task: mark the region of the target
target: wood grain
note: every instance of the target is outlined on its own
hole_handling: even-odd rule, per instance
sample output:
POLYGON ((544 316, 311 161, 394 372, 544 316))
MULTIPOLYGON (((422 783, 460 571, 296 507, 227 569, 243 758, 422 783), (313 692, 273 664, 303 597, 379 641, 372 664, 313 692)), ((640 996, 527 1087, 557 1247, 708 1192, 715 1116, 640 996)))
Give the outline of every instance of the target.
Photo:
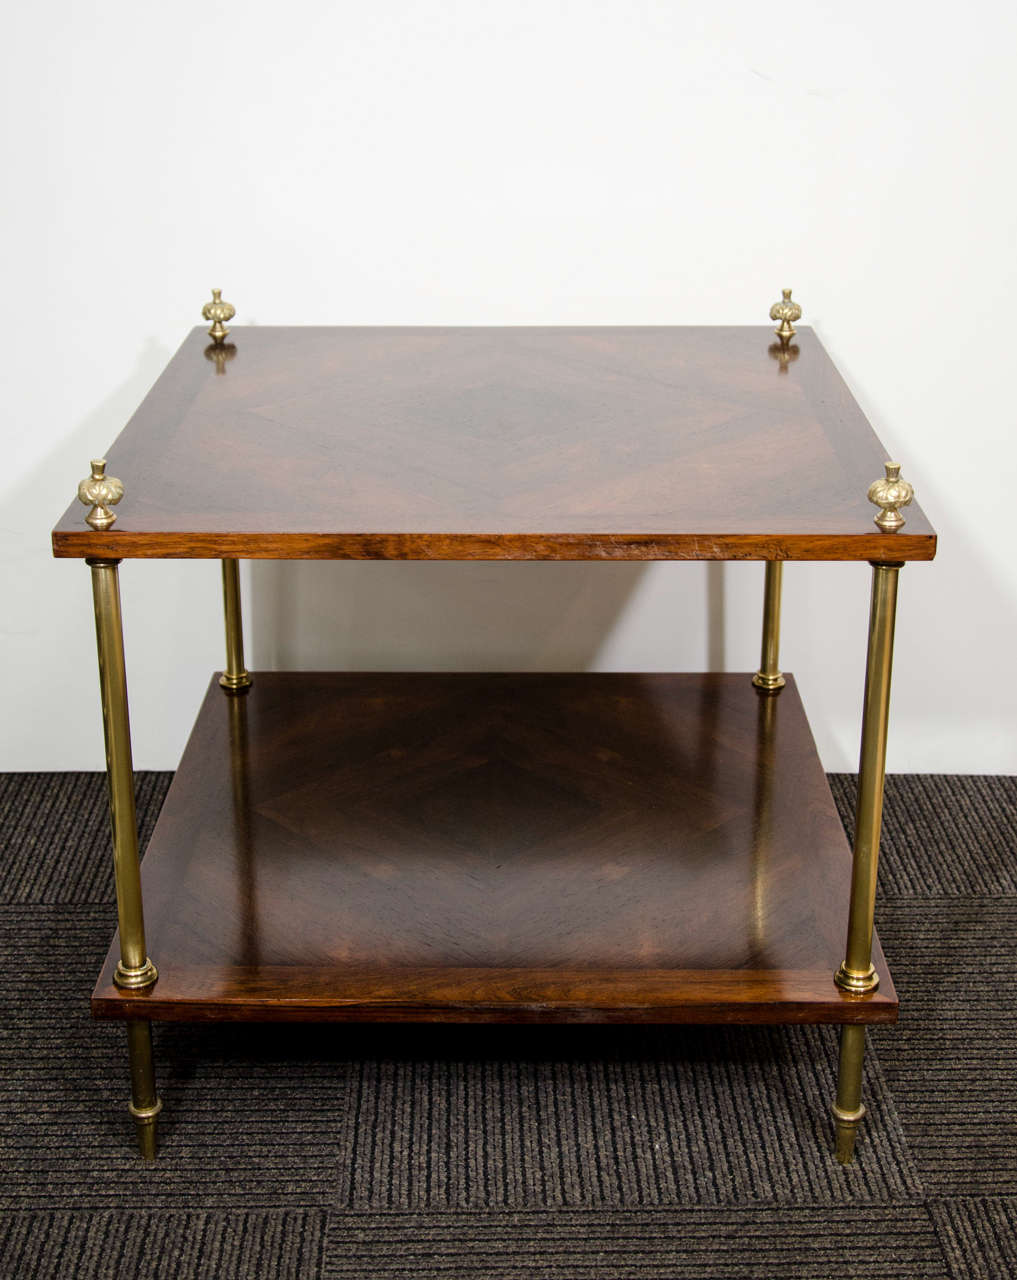
MULTIPOLYGON (((917 504, 907 509, 904 530, 886 535, 875 526, 866 488, 882 474, 886 453, 813 332, 798 333, 799 358, 784 371, 770 356, 770 328, 644 328, 392 329, 239 327, 232 332, 237 354, 220 377, 204 355, 205 333, 194 330, 106 456, 127 489, 112 529, 102 534, 84 524, 84 508, 74 500, 52 535, 56 556, 419 559, 732 559, 905 560, 933 558, 936 537, 917 504)), ((914 481, 918 459, 903 458, 904 476, 914 481)))
POLYGON ((111 982, 116 940, 92 1000, 96 1016, 170 1019, 709 1022, 893 1021, 898 1004, 880 952, 882 988, 867 998, 845 996, 832 981, 843 951, 851 856, 793 682, 776 698, 758 694, 747 675, 261 674, 248 695, 230 699, 212 681, 143 865, 149 949, 161 975, 150 993, 119 993, 111 982))

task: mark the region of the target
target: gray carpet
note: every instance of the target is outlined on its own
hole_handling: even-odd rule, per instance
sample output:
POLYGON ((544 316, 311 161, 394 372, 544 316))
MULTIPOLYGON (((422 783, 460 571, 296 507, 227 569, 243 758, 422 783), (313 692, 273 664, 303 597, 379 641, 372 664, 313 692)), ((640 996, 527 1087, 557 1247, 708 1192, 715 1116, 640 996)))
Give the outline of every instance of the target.
MULTIPOLYGON (((834 1028, 573 1028, 156 1026, 156 1052, 165 1111, 158 1164, 148 1170, 135 1159, 126 1111, 123 1028, 90 1021, 86 1001, 113 928, 104 781, 98 774, 0 775, 0 1277, 411 1277, 694 1280, 865 1277, 881 1280, 996 1280, 1017 1273, 1017 1027, 1010 993, 1017 922, 1017 778, 897 777, 889 779, 879 923, 902 1003, 900 1024, 871 1033, 865 1089, 871 1112, 855 1165, 845 1171, 832 1160, 828 1120, 837 1047, 834 1028)), ((169 774, 138 776, 139 818, 147 836, 169 783, 169 774)), ((835 775, 830 785, 849 826, 854 779, 835 775)))

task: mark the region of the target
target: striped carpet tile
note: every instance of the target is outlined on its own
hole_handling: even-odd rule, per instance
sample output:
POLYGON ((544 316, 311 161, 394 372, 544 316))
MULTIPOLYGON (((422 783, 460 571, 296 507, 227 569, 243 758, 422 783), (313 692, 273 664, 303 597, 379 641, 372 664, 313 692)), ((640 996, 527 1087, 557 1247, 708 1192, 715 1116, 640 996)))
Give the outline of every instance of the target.
POLYGON ((339 1144, 338 1203, 352 1208, 417 1210, 480 1207, 634 1206, 689 1203, 905 1201, 921 1198, 922 1187, 875 1055, 868 1055, 866 1091, 870 1115, 855 1165, 845 1171, 831 1155, 831 1109, 838 1038, 833 1027, 684 1029, 490 1028, 401 1029, 399 1055, 386 1056, 386 1042, 365 1034, 364 1057, 353 1065, 339 1144))
POLYGON ((687 1209, 535 1213, 334 1214, 329 1221, 324 1280, 406 1280, 471 1280, 815 1280, 952 1280, 926 1208, 922 1206, 797 1208, 687 1209))
MULTIPOLYGON (((886 781, 879 888, 888 896, 1017 894, 1017 777, 980 775, 888 775, 886 781)), ((857 785, 855 775, 827 775, 838 810, 850 838, 853 832, 857 785)))
POLYGON ((997 1280, 1017 1276, 1017 1198, 976 1198, 961 1200, 946 1200, 933 1203, 930 1208, 944 1251, 952 1260, 954 1280, 997 1280))
POLYGON ((147 1280, 211 1280, 216 1277, 291 1278, 295 1280, 317 1280, 321 1273, 325 1232, 325 1214, 314 1210, 254 1213, 60 1212, 0 1215, 0 1275, 19 1280, 55 1280, 66 1277, 86 1277, 90 1280, 116 1280, 143 1276, 147 1280))
POLYGON ((109 907, 23 905, 0 907, 0 1005, 4 1012, 0 1048, 0 1207, 8 1209, 112 1208, 133 1203, 155 1208, 324 1206, 334 1200, 338 1133, 345 1100, 343 1069, 331 1043, 314 1035, 321 1030, 250 1026, 156 1026, 156 1070, 165 1108, 160 1124, 160 1159, 149 1169, 138 1161, 126 1105, 129 1094, 124 1029, 117 1024, 92 1022, 87 1001, 113 926, 109 907))
MULTIPOLYGON (((0 861, 0 902, 26 901, 62 903, 113 901, 112 859, 106 781, 104 773, 0 773, 0 829, 5 833, 0 861)), ((136 801, 141 849, 147 844, 173 775, 169 773, 140 772, 135 775, 136 801)))
POLYGON ((896 1027, 873 1031, 872 1038, 923 1182, 930 1194, 1017 1195, 1017 1090, 1014 1083, 1017 1058, 1017 1024, 1013 1004, 1014 940, 1017 936, 1017 899, 943 899, 898 900, 883 904, 881 929, 901 997, 901 1019, 896 1027))

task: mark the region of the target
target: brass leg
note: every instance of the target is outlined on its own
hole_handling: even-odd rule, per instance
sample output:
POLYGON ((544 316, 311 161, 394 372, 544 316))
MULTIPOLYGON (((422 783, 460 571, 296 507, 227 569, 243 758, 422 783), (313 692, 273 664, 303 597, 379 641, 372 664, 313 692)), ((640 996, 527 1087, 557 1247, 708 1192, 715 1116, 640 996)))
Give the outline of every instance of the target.
POLYGON ((127 1022, 128 1045, 131 1082, 131 1098, 129 1109, 134 1119, 139 1149, 143 1158, 150 1161, 155 1159, 157 1118, 163 1106, 156 1092, 152 1045, 151 1023, 146 1020, 132 1020, 127 1022))
MULTIPOLYGON (((892 661, 898 577, 901 563, 873 563, 871 598, 851 890, 845 959, 835 975, 836 984, 846 991, 860 996, 877 989, 879 978, 871 962, 874 911, 882 814, 892 661)), ((860 1103, 861 1066, 864 1043, 864 1028, 849 1025, 843 1028, 837 1101, 834 1110, 838 1133, 838 1157, 844 1164, 850 1162, 856 1128, 864 1111, 860 1103)))
POLYGON ((782 567, 782 561, 768 561, 766 565, 764 595, 764 605, 760 670, 753 676, 753 685, 766 692, 776 692, 785 686, 785 680, 779 669, 779 652, 782 567))
POLYGON ((882 812, 898 574, 901 564, 873 563, 873 574, 864 701, 850 905, 845 959, 836 974, 837 984, 847 991, 860 995, 875 989, 879 982, 870 961, 882 812))
POLYGON ((867 1111, 861 1101, 862 1070, 865 1042, 865 1025, 846 1024, 842 1027, 836 1100, 833 1109, 836 1133, 836 1156, 840 1163, 848 1165, 852 1161, 856 1134, 860 1122, 867 1111))
POLYGON ((757 727, 753 804, 754 836, 751 842, 750 874, 752 894, 750 940, 759 967, 764 967, 768 945, 769 901, 773 877, 773 809, 775 740, 778 716, 779 699, 769 696, 756 697, 757 727))
POLYGON ((250 687, 252 681, 244 662, 242 616, 238 562, 234 559, 223 559, 222 564, 226 641, 226 668, 218 683, 228 692, 237 693, 250 687))
POLYGON ((132 989, 149 987, 157 978, 157 970, 147 955, 142 902, 129 719, 118 576, 118 560, 88 560, 92 576, 102 708, 104 728, 121 956, 113 978, 117 986, 132 989))
MULTIPOLYGON (((150 987, 159 976, 146 947, 137 834, 132 758, 117 560, 89 560, 92 580, 113 845, 115 881, 121 954, 113 977, 116 985, 131 990, 150 987)), ((155 1091, 150 1024, 146 1021, 127 1024, 132 1088, 131 1114, 135 1117, 142 1154, 154 1159, 155 1119, 161 1105, 155 1091)))

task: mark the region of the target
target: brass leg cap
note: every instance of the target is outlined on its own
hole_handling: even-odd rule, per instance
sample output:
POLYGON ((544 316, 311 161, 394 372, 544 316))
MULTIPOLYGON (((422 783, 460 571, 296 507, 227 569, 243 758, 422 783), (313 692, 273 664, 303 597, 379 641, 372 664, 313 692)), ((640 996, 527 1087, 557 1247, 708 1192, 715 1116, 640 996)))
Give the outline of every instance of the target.
POLYGON ((756 688, 765 692, 777 692, 786 686, 786 682, 785 678, 781 673, 773 674, 765 674, 760 671, 755 674, 752 678, 752 683, 756 688))
POLYGON ((246 691, 252 684, 252 679, 249 673, 245 671, 237 675, 222 674, 219 679, 220 686, 228 693, 238 693, 246 691))
POLYGON ((146 957, 145 963, 140 968, 129 968, 118 962, 113 977, 114 984, 123 989, 135 990, 144 988, 154 984, 158 977, 158 970, 152 961, 146 957))
POLYGON ((879 984, 879 977, 871 963, 866 972, 860 973, 850 970, 842 963, 834 977, 835 983, 846 992, 853 994, 867 994, 877 989, 879 984))

